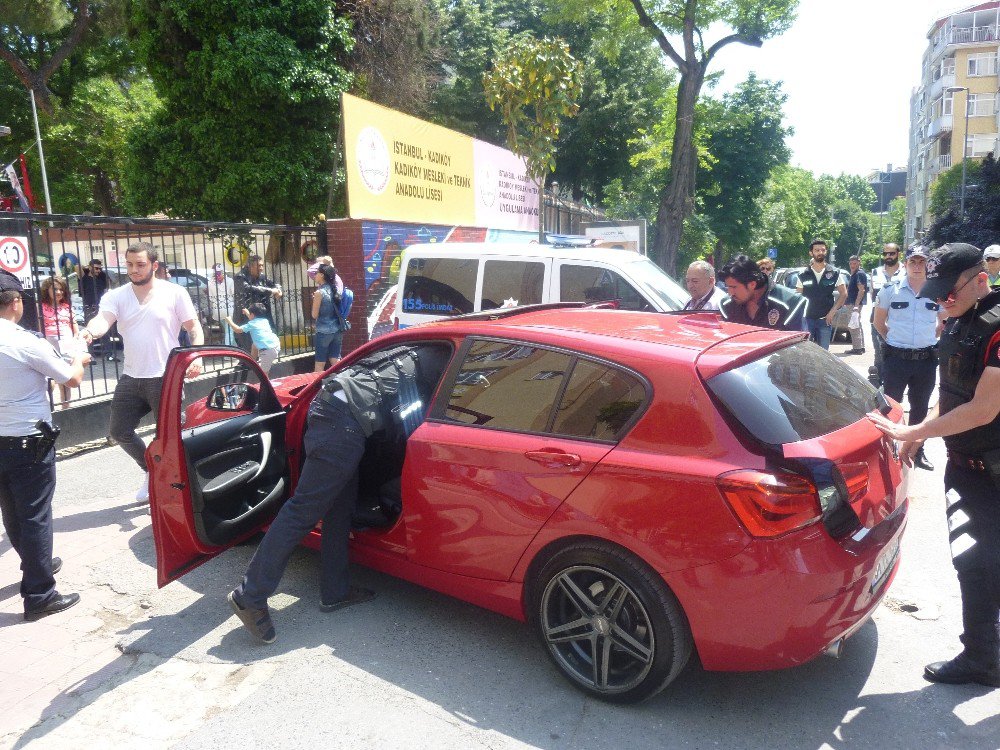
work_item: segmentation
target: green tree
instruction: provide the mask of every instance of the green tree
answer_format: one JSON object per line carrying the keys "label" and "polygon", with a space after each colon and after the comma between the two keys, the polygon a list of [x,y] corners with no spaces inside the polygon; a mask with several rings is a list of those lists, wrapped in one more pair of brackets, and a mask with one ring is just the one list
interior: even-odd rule
{"label": "green tree", "polygon": [[790,266],[803,264],[813,224],[813,201],[817,182],[810,171],[782,164],[772,171],[760,199],[761,217],[752,234],[751,247],[752,255],[757,258],[763,257],[769,248],[776,248],[778,252],[777,264],[781,266]]}
{"label": "green tree", "polygon": [[780,84],[762,80],[752,74],[737,89],[724,96],[719,114],[703,126],[708,131],[707,150],[714,162],[700,181],[698,193],[702,203],[701,208],[716,239],[716,263],[721,262],[724,252],[732,255],[749,247],[754,228],[760,221],[763,207],[759,200],[773,169],[788,162],[790,152],[784,140],[793,132],[783,125],[782,108],[787,98],[781,91]]}
{"label": "green tree", "polygon": [[[932,216],[939,217],[946,213],[953,205],[957,207],[960,199],[962,180],[962,165],[960,161],[939,174],[931,187],[929,208]],[[968,194],[968,185],[978,184],[982,162],[969,160],[966,166],[966,185]]]}
{"label": "green tree", "polygon": [[174,216],[289,223],[310,221],[323,210],[329,184],[340,94],[352,80],[342,62],[352,47],[348,21],[336,15],[334,0],[141,0],[136,0],[132,18],[141,59],[145,62],[163,104],[135,137],[126,178],[127,192],[134,209],[143,212],[162,211]]}
{"label": "green tree", "polygon": [[[543,187],[545,175],[555,167],[554,146],[559,134],[561,120],[577,113],[582,66],[570,53],[568,45],[563,40],[522,37],[515,40],[484,78],[484,89],[489,105],[499,110],[507,129],[507,142],[511,150],[525,158],[529,177],[536,179]],[[544,241],[543,192],[539,189],[539,238]]]}
{"label": "green tree", "polygon": [[[630,10],[641,27],[651,34],[662,54],[680,73],[676,102],[675,126],[672,144],[669,182],[662,188],[657,214],[654,252],[668,272],[674,273],[685,220],[694,210],[697,158],[695,134],[695,109],[711,64],[722,49],[734,43],[760,47],[766,39],[784,32],[792,23],[798,0],[598,0],[563,0],[564,13],[571,16],[600,9],[620,20]],[[710,42],[705,37],[710,27],[724,29],[722,37]]]}
{"label": "green tree", "polygon": [[1000,237],[1000,164],[991,152],[977,166],[976,182],[967,186],[964,218],[960,211],[959,197],[955,196],[945,211],[935,220],[928,233],[928,239],[934,246],[950,242],[966,242],[981,247],[996,243]]}

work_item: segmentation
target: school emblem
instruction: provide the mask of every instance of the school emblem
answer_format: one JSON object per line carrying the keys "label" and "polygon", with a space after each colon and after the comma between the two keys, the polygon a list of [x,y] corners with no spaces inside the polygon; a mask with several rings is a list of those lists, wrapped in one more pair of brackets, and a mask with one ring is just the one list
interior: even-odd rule
{"label": "school emblem", "polygon": [[780,318],[780,311],[777,309],[771,309],[768,313],[768,324],[771,326],[775,326]]}

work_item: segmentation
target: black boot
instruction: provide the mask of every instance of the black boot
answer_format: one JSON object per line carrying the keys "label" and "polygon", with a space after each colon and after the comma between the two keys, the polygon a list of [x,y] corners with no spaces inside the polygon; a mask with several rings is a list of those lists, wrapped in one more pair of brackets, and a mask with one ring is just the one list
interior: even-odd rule
{"label": "black boot", "polygon": [[967,627],[960,639],[965,647],[962,653],[950,661],[937,662],[925,666],[924,677],[933,682],[953,684],[975,683],[992,687],[1000,687],[1000,626],[991,624]]}
{"label": "black boot", "polygon": [[927,471],[932,471],[935,469],[926,456],[923,447],[921,446],[914,455],[913,460],[914,467]]}

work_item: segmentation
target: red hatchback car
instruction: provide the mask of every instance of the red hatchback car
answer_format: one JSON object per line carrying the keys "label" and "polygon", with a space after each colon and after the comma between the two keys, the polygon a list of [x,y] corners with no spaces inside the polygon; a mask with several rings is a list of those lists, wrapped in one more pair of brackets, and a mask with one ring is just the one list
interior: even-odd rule
{"label": "red hatchback car", "polygon": [[[408,351],[416,356],[418,375],[408,402],[396,408],[400,430],[371,437],[361,467],[351,555],[356,562],[532,624],[556,667],[578,688],[603,700],[631,702],[648,698],[672,682],[694,651],[707,670],[760,670],[794,666],[841,646],[872,614],[895,574],[907,511],[906,476],[893,445],[865,417],[876,408],[898,421],[903,416],[849,366],[795,334],[722,323],[712,314],[663,314],[541,306],[454,318],[389,334],[352,353],[338,367]],[[249,357],[226,347],[175,350],[165,376],[156,438],[148,449],[153,525],[161,587],[267,525],[296,484],[307,408],[321,383],[314,373],[269,382]],[[199,356],[216,376],[184,383],[184,371]],[[303,541],[318,550],[318,529]]]}

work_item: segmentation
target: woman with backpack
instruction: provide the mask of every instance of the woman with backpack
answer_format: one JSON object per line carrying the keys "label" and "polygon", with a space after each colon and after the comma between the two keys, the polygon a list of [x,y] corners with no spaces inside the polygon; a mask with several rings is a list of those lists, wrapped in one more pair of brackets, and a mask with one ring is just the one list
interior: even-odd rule
{"label": "woman with backpack", "polygon": [[343,333],[351,327],[347,319],[353,303],[353,292],[345,286],[342,293],[338,291],[336,282],[337,276],[334,266],[322,263],[318,268],[315,277],[317,288],[313,295],[312,316],[315,322],[315,372],[322,372],[337,363],[341,357]]}

